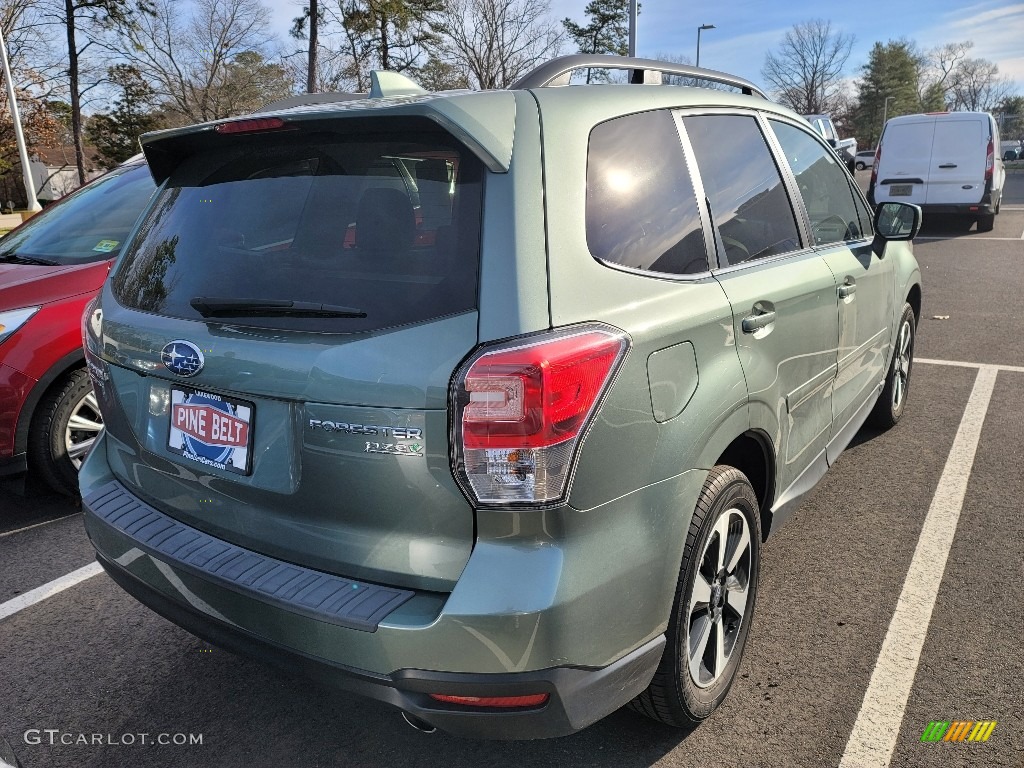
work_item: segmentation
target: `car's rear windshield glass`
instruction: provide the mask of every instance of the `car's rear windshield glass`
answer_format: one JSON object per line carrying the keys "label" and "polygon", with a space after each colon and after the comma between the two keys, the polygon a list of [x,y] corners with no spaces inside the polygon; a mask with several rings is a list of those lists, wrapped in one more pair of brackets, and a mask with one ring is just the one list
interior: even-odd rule
{"label": "car's rear windshield glass", "polygon": [[381,329],[469,310],[476,307],[482,166],[477,159],[440,129],[412,131],[404,120],[403,131],[316,130],[227,138],[222,148],[196,153],[174,171],[118,267],[113,286],[118,300],[128,307],[169,316],[258,327],[344,333]]}
{"label": "car's rear windshield glass", "polygon": [[64,265],[75,265],[110,259],[118,255],[131,230],[156,188],[148,167],[144,163],[121,167],[99,178],[48,208],[0,241],[0,260],[15,261],[20,260],[46,262]]}

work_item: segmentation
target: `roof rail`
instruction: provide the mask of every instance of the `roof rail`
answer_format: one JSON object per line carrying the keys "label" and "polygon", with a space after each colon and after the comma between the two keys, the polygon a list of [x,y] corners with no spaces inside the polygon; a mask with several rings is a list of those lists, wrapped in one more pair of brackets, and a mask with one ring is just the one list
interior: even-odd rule
{"label": "roof rail", "polygon": [[510,86],[512,90],[568,85],[571,72],[578,69],[625,69],[630,71],[630,84],[661,84],[661,73],[678,75],[723,84],[739,89],[742,93],[768,99],[765,93],[751,82],[728,73],[676,63],[647,59],[594,54],[576,54],[552,59],[531,71]]}

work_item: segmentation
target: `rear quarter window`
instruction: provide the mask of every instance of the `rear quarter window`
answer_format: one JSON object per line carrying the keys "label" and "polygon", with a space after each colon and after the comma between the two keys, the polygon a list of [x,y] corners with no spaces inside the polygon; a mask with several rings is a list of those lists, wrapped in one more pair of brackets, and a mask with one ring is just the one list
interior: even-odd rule
{"label": "rear quarter window", "polygon": [[[206,151],[190,158],[174,171],[115,274],[113,289],[120,303],[135,309],[187,319],[221,320],[236,325],[333,332],[365,331],[411,323],[468,310],[476,307],[482,167],[474,156],[437,128],[431,132],[359,135],[329,133],[245,137],[219,152]],[[352,309],[351,317],[331,316],[337,308]]]}

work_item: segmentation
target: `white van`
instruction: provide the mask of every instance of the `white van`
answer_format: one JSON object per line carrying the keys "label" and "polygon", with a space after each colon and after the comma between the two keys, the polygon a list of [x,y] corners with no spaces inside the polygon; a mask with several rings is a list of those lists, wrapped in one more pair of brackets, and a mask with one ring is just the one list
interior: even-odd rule
{"label": "white van", "polygon": [[868,194],[872,206],[891,201],[913,203],[921,206],[925,214],[961,214],[976,218],[978,231],[991,231],[998,212],[1006,174],[1001,156],[998,126],[992,115],[982,112],[945,112],[902,116],[887,120],[877,149]]}

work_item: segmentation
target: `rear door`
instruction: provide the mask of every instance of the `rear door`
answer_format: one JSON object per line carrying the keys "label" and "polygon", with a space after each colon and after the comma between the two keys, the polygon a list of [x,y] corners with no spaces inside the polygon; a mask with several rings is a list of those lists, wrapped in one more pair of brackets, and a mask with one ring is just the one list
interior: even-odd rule
{"label": "rear door", "polygon": [[926,202],[926,191],[931,169],[931,155],[935,124],[935,118],[923,115],[919,118],[902,120],[895,122],[891,121],[886,125],[881,141],[881,154],[877,170],[877,185],[874,193],[876,202],[892,200],[922,205]]}
{"label": "rear door", "polygon": [[928,178],[924,203],[931,205],[962,204],[978,203],[984,193],[986,150],[989,139],[986,122],[981,116],[969,114],[962,115],[952,114],[937,117],[935,124]]}
{"label": "rear door", "polygon": [[824,451],[832,425],[831,395],[837,360],[838,322],[836,285],[831,270],[818,253],[804,247],[793,210],[757,117],[751,114],[684,115],[682,122],[697,166],[715,226],[719,264],[714,274],[732,304],[734,336],[750,399],[751,426],[773,436],[778,451],[777,490],[784,492]]}

